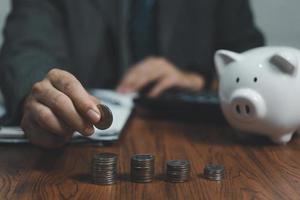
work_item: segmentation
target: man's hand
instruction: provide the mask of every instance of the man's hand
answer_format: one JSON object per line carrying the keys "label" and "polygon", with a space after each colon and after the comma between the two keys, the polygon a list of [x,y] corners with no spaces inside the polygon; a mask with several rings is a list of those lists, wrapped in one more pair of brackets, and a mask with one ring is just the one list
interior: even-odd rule
{"label": "man's hand", "polygon": [[91,135],[94,131],[93,124],[99,122],[101,116],[97,106],[98,103],[96,98],[89,95],[78,80],[71,74],[65,71],[57,69],[52,69],[43,80],[34,84],[30,93],[27,97],[24,103],[21,126],[29,140],[34,144],[49,148],[54,148],[62,146],[68,141],[69,141],[75,130],[86,136]]}
{"label": "man's hand", "polygon": [[191,73],[184,72],[178,69],[172,64],[165,59],[161,58],[152,57],[146,59],[132,67],[127,73],[122,80],[117,89],[117,91],[123,93],[132,92],[136,92],[144,87],[149,84],[155,82],[155,85],[152,89],[149,94],[150,97],[156,97],[168,89],[173,88],[180,88],[193,91],[197,91],[203,89],[205,80],[199,75]]}

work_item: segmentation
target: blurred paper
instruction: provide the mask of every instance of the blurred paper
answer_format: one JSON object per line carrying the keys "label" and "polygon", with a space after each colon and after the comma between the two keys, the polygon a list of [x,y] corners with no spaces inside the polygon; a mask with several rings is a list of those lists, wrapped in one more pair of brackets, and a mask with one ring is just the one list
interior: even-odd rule
{"label": "blurred paper", "polygon": [[[109,129],[105,130],[100,130],[95,127],[95,133],[91,136],[87,137],[80,135],[77,131],[74,135],[71,142],[75,142],[98,141],[111,141],[118,140],[121,133],[129,118],[132,111],[134,105],[133,103],[133,99],[137,94],[120,94],[116,92],[111,90],[94,89],[89,91],[90,93],[100,99],[102,103],[108,106],[111,110],[113,114],[113,121],[112,125]],[[0,143],[25,143],[29,142],[24,136],[24,134],[20,127],[2,127],[0,130]]]}

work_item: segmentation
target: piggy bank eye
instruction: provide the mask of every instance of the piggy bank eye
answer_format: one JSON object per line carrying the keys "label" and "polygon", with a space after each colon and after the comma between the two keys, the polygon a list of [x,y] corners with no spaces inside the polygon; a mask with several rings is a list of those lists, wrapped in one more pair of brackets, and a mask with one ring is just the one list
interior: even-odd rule
{"label": "piggy bank eye", "polygon": [[258,80],[258,78],[256,77],[254,77],[253,81],[256,83]]}
{"label": "piggy bank eye", "polygon": [[238,76],[236,79],[236,83],[239,83],[240,79]]}

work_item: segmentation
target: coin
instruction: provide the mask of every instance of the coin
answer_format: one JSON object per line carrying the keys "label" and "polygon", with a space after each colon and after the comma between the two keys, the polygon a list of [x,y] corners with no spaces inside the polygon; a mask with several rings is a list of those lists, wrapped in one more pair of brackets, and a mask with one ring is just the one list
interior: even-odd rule
{"label": "coin", "polygon": [[117,178],[117,160],[118,158],[116,154],[110,153],[103,153],[99,154],[93,155],[91,171],[94,184],[113,184],[116,182]]}
{"label": "coin", "polygon": [[190,176],[190,162],[187,160],[168,160],[166,164],[166,180],[169,182],[177,183],[181,182],[184,182],[188,180]]}
{"label": "coin", "polygon": [[155,158],[153,155],[149,154],[135,154],[137,155],[133,155],[131,159],[131,177],[132,181],[140,183],[147,183],[152,181],[154,176],[154,166]]}
{"label": "coin", "polygon": [[112,124],[113,120],[113,116],[111,111],[108,106],[107,106],[103,104],[98,104],[97,106],[100,112],[101,116],[101,120],[96,124],[95,125],[98,129],[103,130],[108,129]]}
{"label": "coin", "polygon": [[205,166],[203,174],[205,178],[209,179],[207,180],[219,181],[223,179],[225,174],[225,170],[224,166],[215,164],[209,164]]}

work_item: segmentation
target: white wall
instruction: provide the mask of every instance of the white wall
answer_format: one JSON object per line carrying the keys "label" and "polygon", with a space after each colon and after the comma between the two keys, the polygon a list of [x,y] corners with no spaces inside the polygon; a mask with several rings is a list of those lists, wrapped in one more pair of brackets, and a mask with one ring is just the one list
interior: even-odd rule
{"label": "white wall", "polygon": [[250,0],[252,4],[253,9],[256,15],[256,21],[259,26],[263,31],[265,33],[268,45],[282,45],[295,47],[300,48],[300,0]]}

